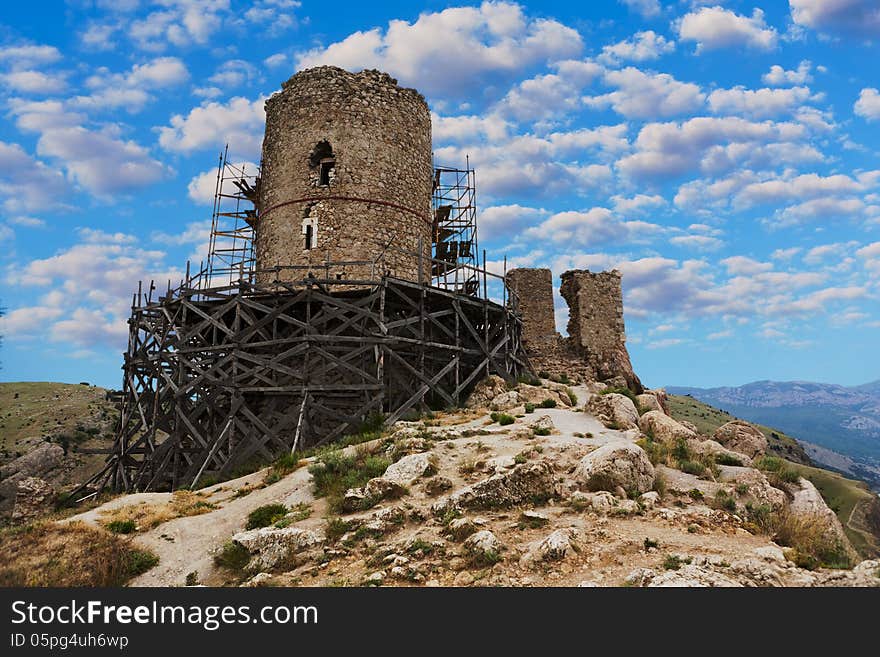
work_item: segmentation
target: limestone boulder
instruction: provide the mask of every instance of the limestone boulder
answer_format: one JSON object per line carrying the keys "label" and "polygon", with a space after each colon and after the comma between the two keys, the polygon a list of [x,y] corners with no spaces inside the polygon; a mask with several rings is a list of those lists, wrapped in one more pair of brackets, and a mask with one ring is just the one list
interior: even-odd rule
{"label": "limestone boulder", "polygon": [[519,393],[514,390],[512,391],[506,391],[493,398],[489,404],[489,409],[496,411],[503,411],[512,409],[521,404]]}
{"label": "limestone boulder", "polygon": [[364,487],[350,489],[345,492],[342,503],[343,511],[349,512],[371,508],[384,499],[393,499],[401,497],[407,493],[406,486],[384,477],[377,477],[368,481]]}
{"label": "limestone boulder", "polygon": [[503,547],[501,542],[491,530],[481,530],[468,537],[465,541],[463,546],[465,555],[472,561],[480,565],[492,564],[499,560]]}
{"label": "limestone boulder", "polygon": [[423,452],[405,456],[389,466],[382,477],[387,480],[403,486],[409,486],[416,482],[421,477],[432,474],[437,471],[437,457],[431,454]]}
{"label": "limestone boulder", "polygon": [[11,519],[15,523],[27,523],[52,510],[57,493],[54,487],[44,480],[38,477],[27,476],[17,482],[15,498]]}
{"label": "limestone boulder", "polygon": [[599,490],[612,491],[620,487],[627,491],[646,492],[653,486],[655,474],[653,466],[644,450],[633,443],[620,441],[605,444],[582,458],[575,470],[573,477],[585,489],[595,491]]}
{"label": "limestone boulder", "polygon": [[585,407],[585,411],[592,415],[607,427],[620,430],[626,430],[638,427],[639,415],[635,405],[629,397],[616,393],[594,395],[589,398]]}
{"label": "limestone boulder", "polygon": [[768,450],[768,441],[762,432],[751,424],[738,420],[734,420],[723,425],[714,432],[712,438],[726,448],[746,455],[752,458],[765,454]]}
{"label": "limestone boulder", "polygon": [[424,489],[427,494],[432,497],[436,496],[453,488],[453,484],[452,480],[446,477],[436,476],[425,480]]}
{"label": "limestone boulder", "polygon": [[571,406],[571,401],[566,391],[566,387],[560,384],[548,383],[547,387],[524,384],[520,384],[517,388],[520,403],[528,403],[539,405],[547,399],[553,399],[558,407],[562,408]]}
{"label": "limestone boulder", "polygon": [[557,529],[543,539],[536,547],[533,556],[538,560],[549,561],[560,560],[579,552],[580,548],[577,543],[575,530],[565,528],[563,529]]}
{"label": "limestone boulder", "polygon": [[556,428],[550,416],[544,414],[528,425],[531,430],[541,434],[552,433],[556,431]]}
{"label": "limestone boulder", "polygon": [[689,564],[683,566],[677,570],[668,570],[661,574],[651,577],[644,586],[651,588],[660,587],[726,587],[742,587],[741,583],[734,579],[707,567]]}
{"label": "limestone boulder", "polygon": [[499,473],[461,490],[434,505],[432,509],[435,515],[442,515],[453,509],[480,509],[507,508],[551,497],[555,491],[554,473],[551,462],[544,459],[520,464],[508,471]]}
{"label": "limestone boulder", "polygon": [[662,443],[673,444],[679,439],[688,440],[697,440],[697,433],[688,428],[681,423],[668,416],[661,411],[649,411],[640,417],[638,421],[638,426],[641,431],[655,440]]}
{"label": "limestone boulder", "polygon": [[823,534],[830,548],[836,548],[854,563],[858,561],[858,556],[850,543],[836,514],[830,509],[813,483],[806,479],[800,478],[797,483],[786,486],[791,497],[787,512],[804,523],[815,523],[824,529]]}
{"label": "limestone boulder", "polygon": [[323,543],[324,539],[322,535],[312,530],[295,527],[278,528],[274,527],[265,527],[239,533],[233,536],[232,540],[246,549],[251,556],[250,569],[269,570],[282,565],[297,554],[318,546]]}
{"label": "limestone boulder", "polygon": [[502,394],[508,391],[506,383],[502,377],[495,375],[491,375],[478,383],[469,397],[467,401],[466,406],[473,409],[482,408],[488,408],[493,399]]}
{"label": "limestone boulder", "polygon": [[666,412],[655,394],[651,392],[647,392],[637,396],[637,400],[639,404],[640,410],[644,413],[650,411]]}
{"label": "limestone boulder", "polygon": [[726,448],[714,440],[711,439],[707,440],[692,440],[688,441],[688,446],[693,453],[700,455],[706,455],[714,457],[720,463],[729,465],[750,466],[752,463],[752,459],[743,453]]}

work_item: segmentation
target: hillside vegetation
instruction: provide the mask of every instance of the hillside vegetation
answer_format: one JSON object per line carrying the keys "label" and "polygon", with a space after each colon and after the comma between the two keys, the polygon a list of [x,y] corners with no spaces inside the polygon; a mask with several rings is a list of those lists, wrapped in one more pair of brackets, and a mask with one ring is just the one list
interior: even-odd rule
{"label": "hillside vegetation", "polygon": [[[0,382],[0,466],[4,466],[48,443],[60,446],[64,456],[34,474],[60,489],[85,481],[104,465],[106,454],[92,452],[111,447],[119,413],[114,404],[106,399],[106,390],[97,386],[43,382]],[[7,510],[12,502],[4,497],[0,502],[0,507]],[[9,477],[8,467],[0,476]],[[12,491],[5,491],[7,497]]]}
{"label": "hillside vegetation", "polygon": [[[772,428],[761,425],[755,425],[764,433],[773,452],[786,459],[799,474],[813,483],[822,495],[829,507],[837,514],[851,543],[862,555],[871,556],[880,554],[880,501],[865,483],[847,478],[835,472],[815,467],[801,445],[792,437]],[[700,432],[710,435],[721,425],[737,418],[729,413],[722,411],[689,396],[669,395],[668,403],[671,416],[680,421],[685,420],[695,424]]]}

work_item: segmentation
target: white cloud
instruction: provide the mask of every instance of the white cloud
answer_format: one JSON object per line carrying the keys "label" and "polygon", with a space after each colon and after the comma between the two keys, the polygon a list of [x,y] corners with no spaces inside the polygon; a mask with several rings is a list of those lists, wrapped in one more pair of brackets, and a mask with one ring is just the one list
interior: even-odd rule
{"label": "white cloud", "polygon": [[62,205],[64,200],[69,194],[69,186],[61,173],[26,153],[20,145],[0,141],[0,195],[3,199],[2,206],[4,210],[11,213],[35,211],[56,208]]}
{"label": "white cloud", "polygon": [[219,67],[213,75],[208,78],[208,82],[218,87],[225,88],[233,88],[254,82],[260,78],[257,68],[245,60],[237,59],[225,62]]}
{"label": "white cloud", "polygon": [[704,104],[705,96],[698,85],[679,81],[669,74],[657,73],[646,73],[634,67],[628,67],[624,69],[608,71],[603,78],[606,84],[617,87],[618,91],[583,99],[587,105],[600,108],[611,107],[620,114],[629,118],[639,118],[646,119],[673,116],[697,110]]}
{"label": "white cloud", "polygon": [[643,61],[654,60],[675,50],[675,43],[651,30],[638,32],[628,39],[611,45],[604,46],[598,59],[611,65],[621,61]]}
{"label": "white cloud", "polygon": [[684,41],[693,41],[697,43],[697,52],[729,47],[744,46],[764,50],[775,49],[778,37],[776,30],[765,23],[763,10],[755,9],[751,17],[742,16],[718,6],[701,8],[682,17],[678,23],[679,38]]}
{"label": "white cloud", "polygon": [[187,116],[175,115],[170,119],[171,127],[159,127],[159,144],[168,151],[188,153],[207,148],[220,151],[225,144],[229,144],[232,152],[244,157],[257,158],[260,153],[262,137],[265,125],[264,97],[251,101],[241,97],[234,97],[225,104],[211,102],[192,109]]}
{"label": "white cloud", "polygon": [[774,266],[770,263],[766,263],[744,256],[734,256],[722,259],[719,263],[727,269],[728,274],[735,276],[743,275],[748,276],[753,275],[772,270]]}
{"label": "white cloud", "polygon": [[508,92],[495,108],[499,114],[522,121],[532,121],[566,114],[580,108],[582,102],[580,97],[581,91],[603,72],[603,68],[594,62],[569,60],[553,63],[556,73],[544,74],[522,81]]}
{"label": "white cloud", "polygon": [[482,240],[507,239],[513,239],[524,229],[538,224],[549,214],[546,210],[522,206],[517,204],[492,206],[480,211],[478,218],[479,235]]}
{"label": "white cloud", "polygon": [[99,69],[86,80],[86,85],[92,92],[88,95],[75,96],[70,102],[71,107],[94,111],[106,111],[118,108],[123,108],[132,113],[139,112],[145,105],[154,100],[149,91],[172,88],[189,80],[189,73],[184,63],[177,57],[159,57],[141,64],[135,64],[126,73],[112,73],[106,68]]}
{"label": "white cloud", "polygon": [[816,265],[824,263],[830,258],[839,261],[853,253],[854,248],[858,246],[858,242],[850,241],[822,245],[811,248],[803,257],[804,262],[811,265]]}
{"label": "white cloud", "polygon": [[811,157],[815,150],[810,147],[803,148],[791,143],[803,138],[806,133],[804,126],[793,123],[764,121],[754,122],[737,117],[697,117],[681,123],[649,123],[641,129],[635,143],[636,152],[619,159],[617,166],[625,175],[635,178],[671,178],[699,169],[715,173],[765,159],[776,164],[780,162],[802,161]]}
{"label": "white cloud", "polygon": [[[212,168],[193,177],[189,183],[187,188],[189,198],[197,204],[208,205],[213,204],[217,181],[218,168]],[[258,166],[252,162],[243,161],[230,164],[238,170],[242,169],[247,172],[257,172]]]}
{"label": "white cloud", "polygon": [[659,0],[620,0],[621,3],[627,6],[630,10],[635,12],[645,18],[652,18],[659,15],[661,11]]}
{"label": "white cloud", "polygon": [[619,195],[612,196],[611,200],[614,205],[615,211],[620,214],[644,214],[648,211],[661,208],[666,206],[666,200],[660,195],[637,194],[630,198]]}
{"label": "white cloud", "polygon": [[9,219],[8,223],[19,226],[34,228],[41,228],[46,226],[46,222],[42,219],[34,217],[21,215],[23,216],[14,216]]}
{"label": "white cloud", "polygon": [[730,89],[720,89],[712,92],[707,99],[712,111],[717,114],[730,114],[758,118],[767,118],[776,116],[783,113],[791,113],[812,96],[809,88],[805,87],[747,89],[741,86]]}
{"label": "white cloud", "polygon": [[19,70],[0,75],[0,82],[12,91],[27,94],[33,94],[46,95],[63,93],[68,88],[64,75],[60,73],[47,73],[31,70]]}
{"label": "white cloud", "polygon": [[0,63],[15,69],[27,68],[54,63],[59,61],[63,58],[60,52],[55,46],[41,45],[22,45],[18,46],[10,46],[0,47]]}
{"label": "white cloud", "polygon": [[525,235],[542,239],[549,239],[557,243],[591,245],[613,243],[646,241],[664,230],[661,226],[642,221],[626,221],[619,218],[608,208],[596,207],[584,212],[568,211],[554,214],[538,226],[528,229]]}
{"label": "white cloud", "polygon": [[715,237],[704,235],[682,235],[670,238],[669,242],[676,246],[696,251],[716,251],[725,245],[723,241]]}
{"label": "white cloud", "polygon": [[868,37],[880,35],[880,9],[875,0],[789,0],[793,21],[798,24],[822,32],[843,35],[860,35]]}
{"label": "white cloud", "polygon": [[772,65],[769,72],[762,76],[762,80],[767,84],[773,86],[804,85],[811,82],[813,78],[810,72],[813,64],[807,60],[801,61],[796,70],[787,70],[779,65]]}
{"label": "white cloud", "polygon": [[841,219],[849,219],[862,215],[866,205],[859,198],[833,198],[829,197],[814,199],[790,206],[786,208],[776,215],[775,220],[768,222],[772,225],[787,226],[810,221],[821,220],[825,223]]}
{"label": "white cloud", "polygon": [[[536,19],[525,16],[522,6],[506,2],[484,2],[478,7],[456,7],[437,12],[423,12],[413,24],[403,20],[392,20],[384,31],[380,28],[355,32],[337,43],[297,54],[298,68],[329,64],[352,70],[375,68],[389,72],[405,84],[416,86],[427,94],[461,96],[485,85],[489,74],[514,74],[535,64],[572,57],[582,50],[582,40],[577,31],[550,19]],[[448,74],[454,70],[467,71],[467,77]]]}
{"label": "white cloud", "polygon": [[870,121],[880,119],[880,92],[875,88],[865,88],[861,90],[859,98],[854,106],[854,113]]}

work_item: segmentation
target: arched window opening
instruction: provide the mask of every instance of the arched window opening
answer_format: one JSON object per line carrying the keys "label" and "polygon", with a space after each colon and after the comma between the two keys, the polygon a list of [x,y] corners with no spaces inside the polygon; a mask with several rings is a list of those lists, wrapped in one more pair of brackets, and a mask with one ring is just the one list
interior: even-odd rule
{"label": "arched window opening", "polygon": [[318,143],[313,150],[309,159],[309,166],[313,169],[317,169],[319,186],[329,186],[333,179],[336,160],[330,143],[325,140]]}
{"label": "arched window opening", "polygon": [[302,222],[302,233],[304,240],[304,249],[309,251],[317,247],[317,233],[318,217],[314,210],[314,204],[310,204],[305,209]]}

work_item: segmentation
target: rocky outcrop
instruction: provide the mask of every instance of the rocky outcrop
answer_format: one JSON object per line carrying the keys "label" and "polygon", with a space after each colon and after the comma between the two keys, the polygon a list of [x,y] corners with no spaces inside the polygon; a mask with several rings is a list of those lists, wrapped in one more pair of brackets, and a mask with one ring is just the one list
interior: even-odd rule
{"label": "rocky outcrop", "polygon": [[384,499],[400,497],[408,492],[406,486],[384,477],[370,479],[365,486],[347,490],[343,496],[342,509],[347,512],[368,509]]}
{"label": "rocky outcrop", "polygon": [[503,548],[502,544],[492,531],[488,530],[482,530],[473,534],[466,539],[463,546],[465,555],[476,565],[490,565],[496,562],[500,559]]}
{"label": "rocky outcrop", "polygon": [[614,442],[602,446],[582,458],[573,475],[576,481],[588,490],[596,491],[600,490],[611,491],[621,488],[627,492],[633,491],[639,493],[647,492],[653,486],[655,474],[654,469],[646,453],[637,445],[627,442]]}
{"label": "rocky outcrop", "polygon": [[239,533],[233,536],[233,541],[246,549],[251,556],[250,567],[256,569],[269,570],[285,564],[292,557],[298,553],[317,546],[323,542],[323,537],[315,531],[292,527],[281,528],[271,527],[265,527]]}
{"label": "rocky outcrop", "polygon": [[752,458],[765,454],[768,449],[768,442],[763,433],[751,424],[738,420],[734,420],[723,425],[714,432],[713,439],[728,449],[744,454]]}
{"label": "rocky outcrop", "polygon": [[466,407],[474,409],[489,407],[493,399],[504,393],[508,392],[506,383],[502,377],[495,375],[490,375],[477,384],[467,400]]}
{"label": "rocky outcrop", "polygon": [[752,462],[751,458],[745,454],[726,448],[714,440],[690,440],[687,445],[695,454],[715,457],[719,462],[723,462],[729,465],[750,466]]}
{"label": "rocky outcrop", "polygon": [[496,474],[460,491],[431,507],[436,515],[442,515],[451,509],[482,509],[507,508],[521,504],[549,498],[554,492],[554,482],[553,469],[549,461],[541,460],[517,465],[512,470]]}
{"label": "rocky outcrop", "polygon": [[601,422],[607,427],[620,430],[625,430],[638,427],[639,415],[634,403],[630,398],[624,395],[615,393],[592,395],[586,403],[585,410]]}
{"label": "rocky outcrop", "polygon": [[804,524],[816,523],[822,530],[830,551],[838,551],[853,563],[858,562],[858,556],[849,541],[837,516],[828,506],[815,486],[808,479],[800,478],[797,483],[787,485],[791,498],[788,507],[788,513],[800,522]]}
{"label": "rocky outcrop", "polygon": [[639,429],[648,436],[659,442],[670,444],[675,443],[678,439],[689,440],[697,440],[697,434],[693,431],[677,421],[666,415],[661,411],[650,411],[641,416],[638,421]]}
{"label": "rocky outcrop", "polygon": [[383,475],[384,479],[392,482],[401,486],[409,486],[416,482],[419,478],[436,472],[437,462],[437,458],[430,454],[422,452],[405,456],[389,466]]}
{"label": "rocky outcrop", "polygon": [[54,487],[44,480],[38,477],[29,476],[18,480],[17,483],[13,510],[11,516],[12,523],[25,523],[35,519],[53,508],[57,493]]}

